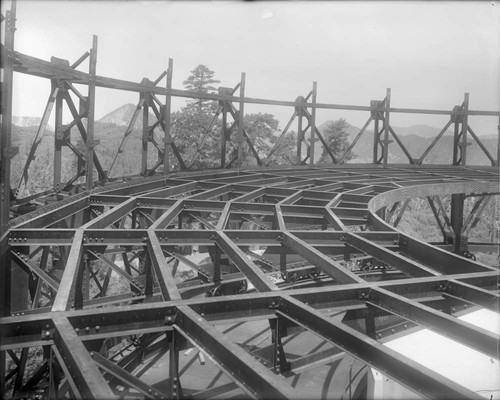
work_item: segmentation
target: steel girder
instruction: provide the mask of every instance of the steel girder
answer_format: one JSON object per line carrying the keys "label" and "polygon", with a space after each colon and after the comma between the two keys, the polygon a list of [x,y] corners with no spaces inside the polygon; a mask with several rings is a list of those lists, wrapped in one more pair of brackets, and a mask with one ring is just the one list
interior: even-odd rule
{"label": "steel girder", "polygon": [[[149,397],[181,397],[190,393],[212,393],[204,389],[190,387],[198,370],[179,361],[179,351],[193,346],[235,384],[221,383],[213,389],[218,393],[244,392],[249,397],[293,397],[290,375],[284,374],[290,343],[301,335],[318,335],[333,347],[302,356],[288,365],[302,369],[343,357],[357,358],[425,397],[475,397],[474,393],[389,350],[383,343],[395,333],[407,333],[419,326],[432,330],[498,359],[498,336],[457,319],[453,314],[479,307],[497,311],[499,303],[497,291],[498,270],[412,238],[394,228],[377,215],[379,210],[410,198],[460,193],[498,193],[498,174],[485,179],[485,170],[467,170],[466,180],[459,169],[401,167],[388,169],[353,167],[299,168],[245,171],[240,182],[234,173],[186,173],[175,178],[140,180],[83,193],[13,221],[1,247],[16,268],[20,268],[39,282],[29,295],[29,309],[10,309],[7,298],[3,308],[1,350],[4,364],[9,357],[17,367],[3,373],[3,388],[12,381],[17,396],[35,389],[44,375],[49,379],[53,392],[68,392],[75,397],[99,398],[136,393]],[[262,357],[266,348],[250,351],[230,333],[240,325],[250,329],[265,320],[278,321],[274,351],[279,351],[277,376]],[[141,378],[138,354],[169,354],[169,374],[166,387],[158,387]],[[28,373],[24,365],[29,349],[51,349],[35,372]],[[196,270],[196,279],[183,282],[175,279],[179,263]],[[368,259],[386,266],[385,270],[364,272],[355,263]],[[122,358],[107,352],[108,341],[122,339]],[[130,351],[122,338],[144,344],[140,353]],[[110,292],[110,275],[123,282],[119,293]],[[191,262],[194,252],[207,251],[208,262]],[[423,184],[428,177],[446,180],[446,184]],[[309,180],[308,189],[283,183]],[[392,318],[391,326],[382,323],[379,317]],[[355,323],[359,320],[368,321],[365,328]],[[25,386],[20,377],[36,383]],[[229,325],[224,336],[218,328]],[[19,357],[14,349],[25,349]],[[206,293],[219,297],[202,297]]]}

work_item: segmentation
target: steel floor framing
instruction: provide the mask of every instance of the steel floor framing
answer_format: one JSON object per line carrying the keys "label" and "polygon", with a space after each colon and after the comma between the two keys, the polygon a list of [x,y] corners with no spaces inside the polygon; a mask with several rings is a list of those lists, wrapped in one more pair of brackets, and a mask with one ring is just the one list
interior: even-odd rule
{"label": "steel floor framing", "polygon": [[[390,225],[383,217],[392,206],[409,198],[464,193],[470,196],[499,193],[499,175],[496,167],[398,166],[387,168],[357,165],[337,167],[317,165],[291,168],[192,172],[172,174],[166,178],[146,178],[110,185],[64,199],[11,221],[10,228],[0,244],[14,268],[22,268],[31,279],[27,292],[3,294],[3,309],[10,308],[11,315],[1,319],[2,392],[18,397],[40,394],[51,397],[92,398],[172,398],[249,397],[254,398],[341,397],[347,388],[357,395],[366,395],[366,366],[373,367],[425,398],[478,398],[478,394],[430,370],[384,345],[385,340],[425,327],[498,360],[499,336],[456,318],[459,313],[483,307],[498,313],[498,269],[460,256],[415,239]],[[31,349],[43,349],[44,355],[34,369],[26,366]],[[316,392],[306,386],[321,387],[316,380],[337,380],[331,389]],[[186,265],[196,271],[196,277],[183,281],[177,278]],[[25,296],[25,310],[9,300]],[[356,376],[347,383],[338,378],[354,371]],[[184,361],[189,348],[196,349],[190,362]],[[335,365],[329,377],[320,368]],[[299,379],[309,370],[308,381]]]}

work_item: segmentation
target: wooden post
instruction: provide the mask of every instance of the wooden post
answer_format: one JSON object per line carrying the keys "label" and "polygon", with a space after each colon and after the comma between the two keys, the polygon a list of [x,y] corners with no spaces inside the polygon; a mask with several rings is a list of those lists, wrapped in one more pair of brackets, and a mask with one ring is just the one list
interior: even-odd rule
{"label": "wooden post", "polygon": [[[10,195],[11,185],[10,181],[11,165],[10,160],[13,155],[12,142],[12,104],[13,82],[13,61],[11,57],[6,57],[3,61],[2,96],[1,103],[2,123],[2,131],[0,137],[0,232],[0,236],[7,230],[9,218],[10,204]],[[14,40],[16,16],[16,2],[13,0],[10,10],[6,10],[5,29],[5,54],[10,51],[14,51]]]}
{"label": "wooden post", "polygon": [[[221,140],[221,151],[220,164],[220,168],[225,168],[226,160],[226,154],[227,132],[227,103],[224,99],[223,101],[219,103],[222,107],[222,117]],[[224,94],[224,89],[219,87],[218,92],[220,94]]]}
{"label": "wooden post", "polygon": [[168,174],[170,170],[169,155],[170,154],[171,138],[170,126],[171,120],[171,96],[167,91],[172,88],[173,62],[173,59],[169,58],[166,83],[167,92],[166,97],[164,111],[163,115],[164,129],[164,158],[163,162],[164,166],[164,175]]}
{"label": "wooden post", "polygon": [[[8,230],[8,225],[10,213],[10,206],[11,184],[10,180],[11,168],[10,158],[13,154],[12,143],[12,104],[13,82],[13,60],[7,56],[3,61],[3,74],[1,100],[1,106],[0,111],[2,115],[2,123],[0,137],[0,317],[9,316],[11,309],[11,264],[10,247],[7,242],[7,237],[2,235]],[[14,41],[16,14],[16,1],[12,1],[11,5],[11,9],[6,11],[5,26],[5,39],[4,46],[5,54],[10,51],[14,51]],[[5,372],[5,352],[0,352],[0,362],[2,366],[0,373]],[[5,387],[4,374],[2,374],[1,383],[2,394]]]}
{"label": "wooden post", "polygon": [[310,166],[314,165],[315,161],[315,128],[316,110],[315,103],[316,105],[317,87],[317,82],[313,82],[312,96],[311,119],[311,125],[310,130],[311,128],[310,155]]}
{"label": "wooden post", "polygon": [[95,34],[93,37],[93,45],[90,54],[89,78],[88,95],[88,104],[87,127],[87,138],[86,145],[87,149],[86,170],[86,189],[90,191],[93,187],[94,149],[96,142],[94,138],[94,129],[95,97],[95,89],[96,85],[95,81],[96,75],[97,53],[98,39]]}
{"label": "wooden post", "polygon": [[145,93],[140,94],[144,97],[143,114],[142,151],[141,166],[141,175],[145,176],[147,174],[148,156],[149,131],[149,103],[151,100],[150,94]]}
{"label": "wooden post", "polygon": [[391,89],[387,87],[385,103],[384,127],[384,155],[383,164],[384,168],[386,168],[388,163],[389,143],[389,131],[390,117],[390,113],[389,108],[390,110]]}
{"label": "wooden post", "polygon": [[243,137],[244,123],[244,103],[245,81],[246,76],[244,72],[241,75],[240,94],[239,111],[238,132],[238,136],[237,140],[238,144],[238,159],[237,161],[238,165],[238,169],[241,169],[242,164],[244,136]]}
{"label": "wooden post", "polygon": [[[453,152],[452,165],[459,165],[460,161],[459,155],[458,153],[459,149],[460,133],[460,123],[462,116],[463,115],[458,114],[454,114],[453,113],[452,118],[454,124],[453,145]],[[456,112],[456,111],[460,111],[462,107],[460,106],[455,106],[453,111]]]}
{"label": "wooden post", "polygon": [[378,162],[378,157],[379,135],[379,101],[371,101],[371,103],[372,111],[371,111],[374,118],[374,129],[373,150],[373,164],[377,164]]}
{"label": "wooden post", "polygon": [[[298,114],[298,122],[297,143],[296,165],[301,165],[301,161],[302,155],[301,153],[303,136],[302,126],[303,112],[302,105],[300,105],[296,107]],[[300,96],[297,100],[298,101],[303,99]]]}
{"label": "wooden post", "polygon": [[64,81],[57,80],[53,80],[52,83],[53,86],[58,85],[59,89],[56,99],[55,108],[55,126],[54,149],[54,172],[53,187],[56,192],[60,191],[61,187],[62,154],[62,143],[63,127],[62,123],[63,111],[63,92],[65,88],[65,84]]}
{"label": "wooden post", "polygon": [[497,140],[497,165],[500,165],[500,116],[499,119],[497,127],[498,135]]}
{"label": "wooden post", "polygon": [[467,142],[468,120],[469,98],[469,93],[464,93],[464,100],[462,109],[465,113],[462,116],[462,125],[461,144],[462,150],[461,161],[461,165],[464,166],[466,165]]}

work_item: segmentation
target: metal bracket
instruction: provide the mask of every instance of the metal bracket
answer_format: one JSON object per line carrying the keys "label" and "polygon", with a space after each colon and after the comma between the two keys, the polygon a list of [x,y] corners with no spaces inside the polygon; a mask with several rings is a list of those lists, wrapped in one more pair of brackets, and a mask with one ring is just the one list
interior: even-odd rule
{"label": "metal bracket", "polygon": [[69,142],[70,140],[71,130],[70,130],[68,125],[60,125],[56,130],[56,140],[63,142]]}
{"label": "metal bracket", "polygon": [[280,374],[291,370],[291,363],[287,360],[286,356],[281,339],[288,335],[287,331],[284,318],[277,315],[277,318],[269,319],[270,326],[272,333],[272,342],[274,346],[273,357],[273,367],[275,373]]}
{"label": "metal bracket", "polygon": [[364,289],[360,291],[359,298],[361,300],[369,300],[372,296],[372,290],[370,289],[366,291],[366,289]]}
{"label": "metal bracket", "polygon": [[51,63],[53,63],[57,65],[70,66],[70,64],[69,60],[64,59],[52,56],[51,59]]}
{"label": "metal bracket", "polygon": [[[451,119],[452,123],[462,123],[463,121],[463,115],[451,114]],[[456,112],[461,110],[461,106],[458,106],[458,105],[453,108],[453,112]]]}
{"label": "metal bracket", "polygon": [[175,314],[171,314],[169,315],[167,314],[164,319],[164,325],[171,326],[174,324],[175,324],[177,315]]}
{"label": "metal bracket", "polygon": [[56,329],[55,328],[52,328],[48,329],[43,329],[41,333],[41,339],[44,340],[51,340],[54,338],[56,331]]}
{"label": "metal bracket", "polygon": [[281,304],[281,299],[279,298],[271,299],[269,304],[268,309],[272,310],[276,310],[280,308]]}
{"label": "metal bracket", "polygon": [[97,147],[100,143],[100,140],[98,139],[94,139],[92,140],[87,140],[86,145],[89,148],[93,148]]}
{"label": "metal bracket", "polygon": [[88,116],[88,97],[85,97],[85,100],[80,98],[79,105],[79,113],[83,118],[87,118]]}
{"label": "metal bracket", "polygon": [[382,105],[382,101],[376,100],[371,100],[370,103],[370,107],[372,108],[371,112],[371,116],[374,118],[376,118],[376,114],[380,112]]}
{"label": "metal bracket", "polygon": [[11,159],[16,155],[19,153],[19,147],[15,146],[17,147],[10,147],[6,150],[6,154],[9,159]]}
{"label": "metal bracket", "polygon": [[450,282],[448,281],[443,284],[444,283],[439,283],[437,287],[437,291],[441,292],[445,292],[448,287],[450,286]]}
{"label": "metal bracket", "polygon": [[400,236],[398,241],[398,245],[401,247],[403,247],[408,245],[408,241],[406,237],[402,237]]}

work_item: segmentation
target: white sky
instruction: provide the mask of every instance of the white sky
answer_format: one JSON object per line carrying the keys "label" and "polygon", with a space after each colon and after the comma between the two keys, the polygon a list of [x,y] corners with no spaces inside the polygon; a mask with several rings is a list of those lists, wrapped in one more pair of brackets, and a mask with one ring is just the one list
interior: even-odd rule
{"label": "white sky", "polygon": [[[291,100],[310,91],[313,80],[318,82],[318,102],[360,105],[369,105],[370,99],[382,99],[388,87],[392,89],[392,106],[400,107],[451,109],[463,101],[464,92],[470,92],[470,109],[498,110],[500,102],[500,3],[491,1],[471,2],[300,2],[262,2],[66,1],[41,1],[19,0],[15,46],[18,51],[47,60],[54,56],[74,61],[92,46],[92,33],[99,36],[97,74],[135,81],[147,77],[154,80],[168,66],[168,58],[174,58],[174,88],[182,88],[182,82],[196,65],[204,64],[213,70],[223,86],[233,86],[239,81],[241,72],[246,72],[246,96]],[[41,116],[49,93],[49,82],[16,73],[14,107],[14,115]],[[97,89],[96,118],[126,103],[137,103],[139,94]],[[442,117],[397,115],[391,114],[392,126],[423,124],[442,127],[447,119]],[[354,125],[361,126],[369,116],[362,112],[318,111],[318,122],[343,116]],[[283,128],[293,111],[284,107],[247,106],[245,112],[270,112],[277,116]],[[497,117],[472,118],[472,126],[478,134],[496,134]],[[10,3],[2,1],[3,9]]]}

